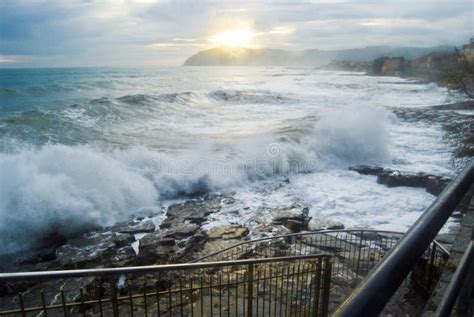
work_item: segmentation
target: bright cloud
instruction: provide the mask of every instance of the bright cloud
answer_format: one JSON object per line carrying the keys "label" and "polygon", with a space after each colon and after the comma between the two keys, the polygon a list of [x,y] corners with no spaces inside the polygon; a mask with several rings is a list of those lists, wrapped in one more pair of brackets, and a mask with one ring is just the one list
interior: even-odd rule
{"label": "bright cloud", "polygon": [[261,2],[251,1],[180,1],[124,0],[120,1],[104,0],[47,1],[33,0],[1,0],[0,5],[0,52],[2,67],[11,65],[26,66],[78,66],[153,65],[158,64],[179,65],[189,56],[200,50],[218,45],[252,46],[300,50],[313,48],[322,49],[336,49],[376,45],[411,46],[458,45],[466,42],[474,35],[473,24],[474,5],[471,0],[391,1],[387,0],[373,1],[328,1],[324,0],[312,1]]}

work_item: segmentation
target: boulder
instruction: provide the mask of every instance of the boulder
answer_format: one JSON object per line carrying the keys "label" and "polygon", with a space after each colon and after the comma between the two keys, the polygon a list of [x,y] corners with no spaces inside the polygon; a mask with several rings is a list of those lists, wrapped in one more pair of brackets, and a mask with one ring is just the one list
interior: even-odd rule
{"label": "boulder", "polygon": [[303,230],[307,229],[310,218],[308,215],[308,208],[303,208],[299,206],[292,206],[290,207],[284,207],[275,209],[273,214],[274,214],[272,222],[275,225],[282,225],[289,229],[290,231],[295,232],[299,232]]}
{"label": "boulder", "polygon": [[116,245],[119,248],[127,246],[130,246],[135,240],[134,236],[130,234],[128,234],[114,233],[114,237],[113,238]]}
{"label": "boulder", "polygon": [[[87,296],[88,291],[96,281],[96,277],[82,277],[78,278],[75,278],[52,280],[35,285],[26,291],[22,293],[23,297],[23,305],[26,307],[42,307],[42,292],[44,297],[46,305],[62,305],[62,300],[61,291],[65,292],[64,293],[66,303],[72,303],[81,299],[81,289],[83,289],[85,295]],[[21,305],[18,295],[13,295],[0,298],[0,307],[3,309],[14,309],[20,307]],[[54,311],[49,311],[47,316],[62,316],[63,314],[61,310]],[[69,312],[71,315],[71,310]]]}
{"label": "boulder", "polygon": [[134,234],[143,233],[147,233],[154,232],[156,228],[155,227],[154,222],[150,220],[149,220],[137,223],[135,222],[131,222],[126,225],[121,226],[117,227],[112,227],[111,230],[120,233]]}
{"label": "boulder", "polygon": [[112,252],[117,248],[112,233],[90,233],[78,237],[71,240],[66,244],[60,247],[56,251],[56,255],[62,266],[67,267],[72,267],[81,266],[93,262],[97,264],[103,259],[110,256]]}
{"label": "boulder", "polygon": [[184,222],[189,222],[195,224],[200,224],[207,220],[207,216],[212,213],[218,212],[221,208],[220,203],[220,198],[216,197],[211,198],[207,198],[202,200],[194,200],[183,203],[171,205],[169,206],[166,214],[167,218],[161,223],[160,228],[164,229],[169,228],[173,228],[180,224]]}
{"label": "boulder", "polygon": [[377,183],[385,185],[389,187],[397,187],[401,186],[425,188],[428,193],[435,195],[439,195],[444,188],[448,185],[451,180],[447,177],[434,175],[421,172],[420,173],[406,172],[402,172],[379,167],[361,166],[355,166],[348,169],[363,175],[373,175],[377,176]]}
{"label": "boulder", "polygon": [[146,235],[141,239],[139,241],[139,252],[137,256],[139,264],[152,264],[166,262],[172,262],[175,258],[174,254],[176,253],[177,249],[175,245],[171,245],[170,238],[166,238],[160,233],[155,232]]}
{"label": "boulder", "polygon": [[74,268],[95,267],[105,265],[110,265],[117,261],[123,261],[125,257],[133,257],[131,246],[119,247],[119,245],[126,245],[125,241],[131,242],[133,238],[129,235],[122,236],[112,232],[94,232],[92,233],[85,234],[70,240],[56,250],[56,257],[63,268]]}
{"label": "boulder", "polygon": [[173,238],[177,240],[180,240],[193,235],[200,228],[197,224],[189,223],[182,223],[178,225],[168,229],[163,232],[163,237]]}
{"label": "boulder", "polygon": [[210,229],[206,232],[207,236],[211,239],[221,239],[225,240],[234,239],[238,239],[248,235],[249,231],[248,229],[237,224],[231,224],[227,225],[223,225],[218,227],[216,227]]}

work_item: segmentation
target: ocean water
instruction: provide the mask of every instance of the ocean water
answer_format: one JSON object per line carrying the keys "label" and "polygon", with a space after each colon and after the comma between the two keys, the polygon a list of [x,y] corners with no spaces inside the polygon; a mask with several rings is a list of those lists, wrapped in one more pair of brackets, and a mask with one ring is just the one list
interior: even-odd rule
{"label": "ocean water", "polygon": [[433,84],[422,84],[394,77],[371,77],[356,73],[296,68],[260,67],[178,67],[174,68],[129,69],[90,68],[68,69],[0,69],[0,254],[26,248],[51,233],[73,234],[85,228],[110,225],[140,214],[161,213],[165,204],[212,192],[234,195],[242,209],[239,215],[225,208],[214,216],[214,222],[240,222],[248,225],[263,207],[285,206],[297,203],[309,207],[311,216],[321,221],[340,221],[347,227],[365,227],[406,231],[435,197],[421,189],[390,188],[377,184],[374,176],[363,176],[347,170],[350,165],[374,164],[403,170],[429,172],[445,175],[453,174],[452,151],[439,126],[420,122],[410,123],[398,120],[389,109],[393,107],[421,107],[457,101],[448,91]]}

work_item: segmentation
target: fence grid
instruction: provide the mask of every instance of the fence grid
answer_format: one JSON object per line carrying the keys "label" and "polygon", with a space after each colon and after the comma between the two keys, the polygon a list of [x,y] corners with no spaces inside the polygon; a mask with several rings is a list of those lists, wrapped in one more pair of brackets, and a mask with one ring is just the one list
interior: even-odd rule
{"label": "fence grid", "polygon": [[[56,279],[74,279],[93,276],[96,280],[86,289],[82,288],[76,289],[77,296],[61,291],[52,298],[44,289],[37,294],[18,294],[12,302],[14,308],[0,311],[0,316],[175,316],[327,316],[328,310],[331,269],[331,257],[324,255],[305,255],[264,259],[260,259],[213,263],[201,263],[174,265],[150,266],[144,279],[143,268],[107,269],[68,271],[43,272],[48,281]],[[29,277],[42,278],[30,273],[23,274],[0,274],[0,281],[12,280],[16,281]]]}

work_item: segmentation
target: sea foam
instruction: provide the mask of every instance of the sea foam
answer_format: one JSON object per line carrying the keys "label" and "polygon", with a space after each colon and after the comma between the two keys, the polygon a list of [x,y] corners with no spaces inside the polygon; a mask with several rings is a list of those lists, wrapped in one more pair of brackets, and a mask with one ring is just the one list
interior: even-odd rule
{"label": "sea foam", "polygon": [[386,125],[389,113],[382,109],[364,107],[355,112],[335,110],[322,115],[308,134],[296,140],[266,133],[236,140],[223,146],[210,141],[203,145],[167,152],[148,147],[132,146],[119,149],[106,149],[91,145],[72,146],[47,144],[39,147],[21,146],[8,152],[0,153],[0,253],[13,251],[30,246],[32,242],[51,233],[57,233],[68,236],[90,227],[106,226],[144,212],[158,212],[161,200],[202,194],[212,191],[229,191],[256,181],[280,175],[288,175],[334,168],[343,168],[355,163],[372,162],[382,162],[388,158]]}

